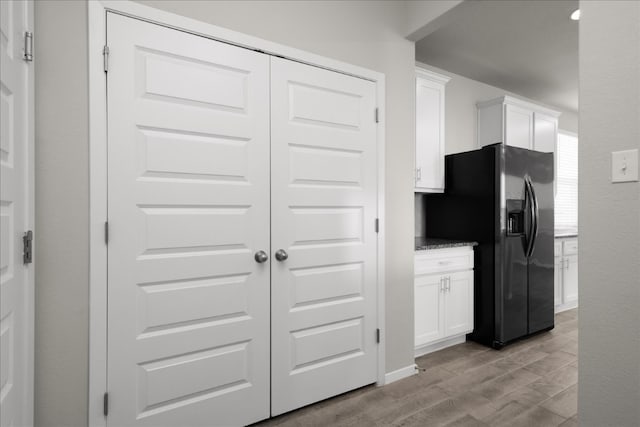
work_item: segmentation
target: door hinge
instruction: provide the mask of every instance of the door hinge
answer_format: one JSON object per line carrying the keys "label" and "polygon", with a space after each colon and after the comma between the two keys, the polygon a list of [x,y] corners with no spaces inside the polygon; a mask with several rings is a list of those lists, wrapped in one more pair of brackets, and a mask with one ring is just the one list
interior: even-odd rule
{"label": "door hinge", "polygon": [[29,31],[28,31],[24,33],[24,52],[23,59],[28,62],[32,62],[33,60],[33,33]]}
{"label": "door hinge", "polygon": [[376,343],[380,343],[380,335],[381,333],[379,328],[377,328],[376,331]]}
{"label": "door hinge", "polygon": [[32,263],[33,247],[32,249],[33,235],[33,231],[29,230],[23,234],[23,263],[28,264]]}
{"label": "door hinge", "polygon": [[109,404],[109,393],[107,392],[105,392],[103,396],[103,414],[105,417],[108,416]]}
{"label": "door hinge", "polygon": [[109,240],[109,224],[107,220],[104,225],[105,244],[108,244]]}
{"label": "door hinge", "polygon": [[378,233],[379,233],[379,218],[376,218],[375,221],[375,232]]}
{"label": "door hinge", "polygon": [[110,51],[109,47],[105,45],[103,49],[103,68],[105,73],[109,72],[108,71],[109,59],[109,55]]}
{"label": "door hinge", "polygon": [[379,123],[379,108],[375,108],[374,113],[374,117],[375,123]]}

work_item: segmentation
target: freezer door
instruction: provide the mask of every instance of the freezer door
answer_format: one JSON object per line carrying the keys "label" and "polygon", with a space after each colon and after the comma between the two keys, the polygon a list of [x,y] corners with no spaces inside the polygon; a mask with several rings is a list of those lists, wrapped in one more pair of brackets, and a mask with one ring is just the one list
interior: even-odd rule
{"label": "freezer door", "polygon": [[553,153],[530,152],[531,159],[529,173],[537,206],[536,234],[528,265],[529,283],[528,287],[529,309],[529,327],[528,334],[551,328],[554,324],[554,189]]}

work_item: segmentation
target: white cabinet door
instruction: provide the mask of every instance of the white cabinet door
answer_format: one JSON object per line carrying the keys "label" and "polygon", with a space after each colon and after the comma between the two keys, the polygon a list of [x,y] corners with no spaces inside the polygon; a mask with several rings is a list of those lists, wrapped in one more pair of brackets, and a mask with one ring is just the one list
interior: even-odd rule
{"label": "white cabinet door", "polygon": [[533,146],[533,129],[534,121],[533,112],[530,110],[509,104],[505,104],[505,142],[508,145],[522,148],[531,149]]}
{"label": "white cabinet door", "polygon": [[563,276],[563,291],[564,303],[576,301],[578,298],[578,255],[565,256],[565,266]]}
{"label": "white cabinet door", "polygon": [[563,302],[563,291],[562,278],[564,265],[562,256],[556,256],[554,260],[554,305],[557,306],[561,305]]}
{"label": "white cabinet door", "polygon": [[33,225],[33,173],[32,92],[33,64],[23,60],[24,32],[33,30],[33,3],[25,1],[0,1],[0,216],[0,427],[33,425],[33,342],[34,304],[33,265],[24,265],[23,260],[23,234]]}
{"label": "white cabinet door", "polygon": [[439,191],[444,191],[444,85],[417,76],[416,84],[416,190]]}
{"label": "white cabinet door", "polygon": [[269,250],[269,60],[266,55],[109,12],[106,27],[111,59],[108,75],[108,214],[109,226],[108,263],[108,381],[111,398],[108,426],[179,426],[244,425],[269,417],[269,318],[270,263],[256,263],[254,253]]}
{"label": "white cabinet door", "polygon": [[463,333],[468,332],[472,329],[474,312],[473,301],[473,271],[469,270],[446,275],[445,309],[444,307],[445,319],[445,336],[451,336]]}
{"label": "white cabinet door", "polygon": [[556,150],[557,136],[558,131],[557,126],[558,121],[556,117],[550,116],[536,112],[534,115],[534,149],[543,152],[551,152],[555,153]]}
{"label": "white cabinet door", "polygon": [[417,347],[439,339],[444,337],[445,330],[444,305],[444,276],[438,275],[424,275],[415,277],[415,289],[414,293],[415,311],[414,319],[415,327],[415,346]]}
{"label": "white cabinet door", "polygon": [[[377,195],[376,165],[377,161],[376,126],[374,119],[376,103],[375,84],[369,81],[275,57],[271,61],[271,86],[272,276],[272,345],[272,416],[375,382],[377,361],[376,327],[377,237],[375,230]],[[277,250],[287,251],[288,259],[274,260]]]}

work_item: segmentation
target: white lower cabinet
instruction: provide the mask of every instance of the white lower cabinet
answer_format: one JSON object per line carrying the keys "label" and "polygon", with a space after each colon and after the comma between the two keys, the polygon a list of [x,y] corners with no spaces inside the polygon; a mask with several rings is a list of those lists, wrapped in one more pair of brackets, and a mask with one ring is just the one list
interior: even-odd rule
{"label": "white lower cabinet", "polygon": [[415,355],[418,356],[464,341],[465,335],[473,330],[473,247],[462,247],[460,248],[427,250],[416,253],[415,266],[415,289],[414,293],[415,305]]}
{"label": "white lower cabinet", "polygon": [[555,240],[555,279],[554,283],[555,291],[555,311],[558,312],[573,308],[578,305],[578,243],[577,238],[564,238]]}
{"label": "white lower cabinet", "polygon": [[556,254],[554,265],[554,303],[555,307],[561,306],[563,299],[562,281],[563,267],[563,260],[562,256],[557,256]]}
{"label": "white lower cabinet", "polygon": [[578,298],[578,255],[570,255],[565,257],[565,261],[563,275],[563,300],[565,303],[572,302],[577,302]]}
{"label": "white lower cabinet", "polygon": [[415,283],[415,343],[416,347],[442,338],[445,332],[444,323],[444,305],[443,276],[437,275],[416,276]]}
{"label": "white lower cabinet", "polygon": [[445,297],[445,307],[444,311],[445,317],[445,336],[451,336],[468,333],[473,330],[473,270],[451,273],[446,276]]}

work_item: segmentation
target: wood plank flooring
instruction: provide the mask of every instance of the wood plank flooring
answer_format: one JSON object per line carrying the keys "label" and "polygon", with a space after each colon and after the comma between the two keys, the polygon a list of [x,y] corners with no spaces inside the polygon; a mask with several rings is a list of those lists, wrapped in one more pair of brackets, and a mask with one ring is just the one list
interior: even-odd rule
{"label": "wood plank flooring", "polygon": [[556,329],[513,344],[498,351],[470,342],[451,347],[416,359],[420,373],[383,387],[368,386],[257,424],[257,426],[422,426],[507,426],[564,427],[577,426],[577,371],[578,349],[577,308],[556,315]]}

